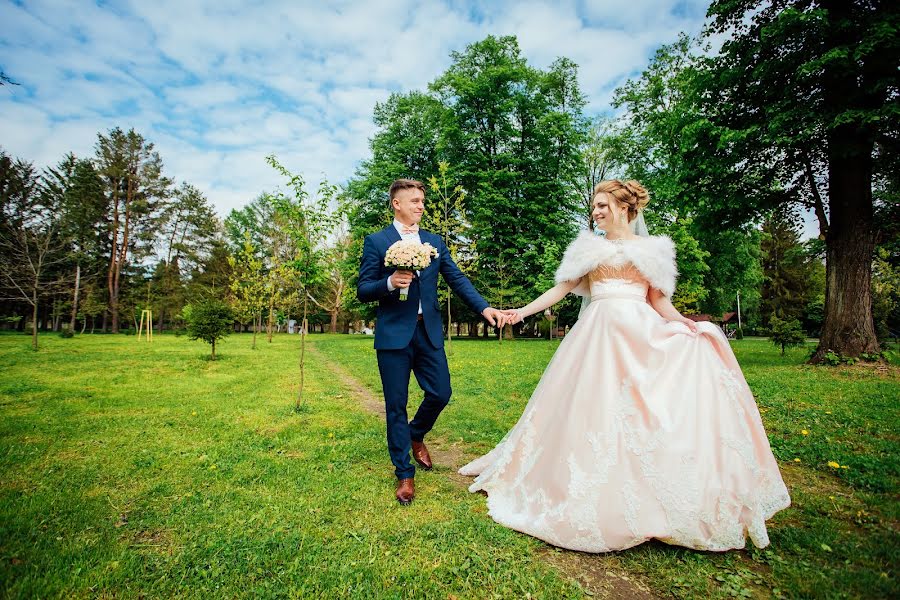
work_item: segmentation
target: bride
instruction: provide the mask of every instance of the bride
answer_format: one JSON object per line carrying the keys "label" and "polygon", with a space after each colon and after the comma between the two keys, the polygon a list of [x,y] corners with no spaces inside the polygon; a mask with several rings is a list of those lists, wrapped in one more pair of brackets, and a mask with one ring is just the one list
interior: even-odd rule
{"label": "bride", "polygon": [[571,550],[602,552],[629,548],[652,538],[696,549],[720,551],[744,547],[747,534],[758,548],[769,544],[765,521],[791,503],[768,442],[755,401],[724,334],[712,323],[695,323],[682,316],[670,302],[677,276],[673,243],[668,237],[634,235],[649,194],[637,181],[603,181],[595,188],[592,218],[606,238],[584,231],[568,246],[556,275],[557,285],[512,315],[512,323],[544,310],[572,292],[590,299],[577,323],[560,344],[518,422],[492,451],[460,469],[462,475],[477,476],[469,490],[487,492],[489,514],[496,522]]}

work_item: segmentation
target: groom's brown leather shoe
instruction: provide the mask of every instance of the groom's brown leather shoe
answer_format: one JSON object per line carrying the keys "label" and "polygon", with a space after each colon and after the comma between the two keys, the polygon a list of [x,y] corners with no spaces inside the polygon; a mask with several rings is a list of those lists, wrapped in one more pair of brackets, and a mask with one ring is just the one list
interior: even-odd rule
{"label": "groom's brown leather shoe", "polygon": [[425,470],[428,471],[432,470],[433,466],[428,450],[423,442],[412,441],[412,455],[417,464]]}
{"label": "groom's brown leather shoe", "polygon": [[398,481],[396,493],[396,497],[399,503],[405,506],[411,503],[415,495],[414,478],[405,478]]}

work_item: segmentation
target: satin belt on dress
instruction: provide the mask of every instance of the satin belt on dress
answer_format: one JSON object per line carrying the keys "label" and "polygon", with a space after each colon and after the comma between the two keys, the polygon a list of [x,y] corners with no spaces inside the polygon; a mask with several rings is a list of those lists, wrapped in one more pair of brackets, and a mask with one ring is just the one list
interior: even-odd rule
{"label": "satin belt on dress", "polygon": [[607,299],[630,300],[646,302],[648,287],[646,284],[622,279],[608,279],[600,282],[593,283],[591,286],[591,301],[603,300]]}

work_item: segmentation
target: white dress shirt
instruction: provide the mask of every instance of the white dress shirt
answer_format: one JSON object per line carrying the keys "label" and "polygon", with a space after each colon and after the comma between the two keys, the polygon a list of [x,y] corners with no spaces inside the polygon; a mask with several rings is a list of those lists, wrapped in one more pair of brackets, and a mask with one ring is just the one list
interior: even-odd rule
{"label": "white dress shirt", "polygon": [[[393,225],[400,236],[402,241],[414,241],[421,244],[421,239],[418,233],[419,232],[404,234],[403,229],[407,227],[395,219]],[[397,288],[392,283],[390,277],[387,280],[388,291],[391,292]],[[419,301],[418,314],[422,314],[422,308],[421,301]],[[417,269],[416,273],[418,276],[419,272]]]}

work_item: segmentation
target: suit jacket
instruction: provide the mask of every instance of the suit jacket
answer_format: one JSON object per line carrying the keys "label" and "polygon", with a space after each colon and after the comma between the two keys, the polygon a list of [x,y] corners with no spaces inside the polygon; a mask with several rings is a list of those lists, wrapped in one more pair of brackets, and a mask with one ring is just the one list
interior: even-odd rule
{"label": "suit jacket", "polygon": [[438,275],[442,275],[454,293],[479,315],[489,304],[476,290],[452,259],[448,249],[439,235],[419,229],[421,243],[428,243],[437,249],[438,256],[412,281],[407,301],[399,301],[399,289],[388,292],[387,280],[396,269],[383,266],[387,249],[402,238],[395,227],[391,225],[365,238],[357,286],[357,297],[362,302],[379,302],[376,317],[375,349],[401,349],[409,345],[416,327],[419,302],[421,301],[422,313],[427,336],[432,346],[440,349],[443,345],[443,330],[437,293]]}

